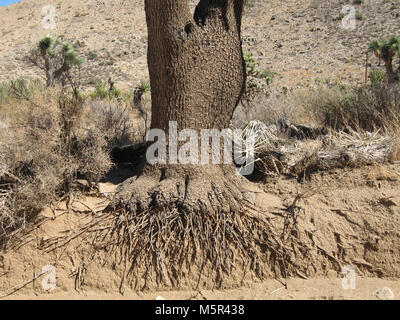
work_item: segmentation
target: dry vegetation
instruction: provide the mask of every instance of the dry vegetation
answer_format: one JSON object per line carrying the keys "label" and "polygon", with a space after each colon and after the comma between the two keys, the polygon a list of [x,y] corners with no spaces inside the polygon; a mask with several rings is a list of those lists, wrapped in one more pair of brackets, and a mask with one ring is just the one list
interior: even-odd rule
{"label": "dry vegetation", "polygon": [[[39,82],[15,81],[2,85],[0,112],[2,116],[0,149],[1,163],[0,171],[1,239],[3,246],[7,246],[11,235],[28,228],[40,210],[71,196],[76,178],[85,178],[90,186],[104,177],[111,167],[111,151],[116,147],[134,144],[141,141],[142,134],[138,128],[138,115],[129,101],[131,95],[124,93],[114,96],[79,93],[60,87],[46,88]],[[256,170],[251,179],[264,180],[274,176],[292,175],[300,181],[316,171],[347,167],[355,167],[398,160],[399,110],[398,84],[390,85],[383,84],[353,87],[327,83],[314,90],[308,90],[295,94],[270,92],[260,92],[243,101],[232,122],[235,127],[244,127],[243,135],[254,135],[256,143]],[[125,265],[121,287],[126,280],[136,289],[149,288],[152,279],[161,284],[174,287],[184,283],[191,287],[199,286],[203,268],[211,269],[218,287],[225,286],[225,274],[236,274],[236,284],[246,274],[263,279],[273,274],[285,277],[305,272],[301,266],[297,267],[269,224],[255,217],[253,221],[242,220],[264,239],[261,246],[253,246],[247,242],[252,237],[232,228],[232,216],[222,216],[218,228],[212,219],[199,220],[196,216],[187,216],[172,208],[168,211],[157,212],[155,216],[146,211],[132,216],[123,211],[112,211],[97,215],[87,224],[43,244],[46,250],[53,250],[84,234],[90,240],[94,256],[101,247]],[[170,242],[171,235],[193,233],[199,235],[206,230],[197,244],[185,240]],[[139,237],[143,228],[152,230],[157,236]],[[266,260],[260,249],[263,245],[271,250]],[[191,272],[199,279],[196,285],[189,276]],[[152,255],[142,255],[140,248],[146,248]],[[223,234],[210,232],[221,227],[225,230]],[[224,233],[229,229],[233,237],[225,238]],[[193,260],[183,260],[178,257],[183,254]],[[240,276],[237,269],[239,265],[243,272]],[[286,210],[297,208],[295,203]],[[158,230],[161,218],[163,229]],[[183,227],[192,225],[190,230]]]}
{"label": "dry vegetation", "polygon": [[86,179],[91,184],[97,182],[108,172],[112,165],[110,155],[112,147],[132,143],[137,139],[132,123],[129,118],[129,106],[121,101],[100,101],[79,97],[60,88],[45,88],[40,82],[28,83],[21,80],[2,85],[2,102],[0,106],[1,122],[0,154],[1,158],[0,179],[1,201],[0,237],[2,242],[6,236],[16,229],[23,227],[42,209],[54,202],[66,197],[70,193],[73,182],[79,177]]}
{"label": "dry vegetation", "polygon": [[318,88],[301,91],[295,94],[284,95],[273,92],[255,97],[251,104],[245,103],[239,108],[233,120],[233,126],[246,126],[243,135],[254,135],[256,143],[256,157],[257,177],[284,174],[292,174],[297,177],[307,175],[317,170],[323,170],[347,166],[351,167],[399,160],[400,118],[400,96],[399,84],[388,85],[384,83],[354,87],[331,83],[321,84]]}

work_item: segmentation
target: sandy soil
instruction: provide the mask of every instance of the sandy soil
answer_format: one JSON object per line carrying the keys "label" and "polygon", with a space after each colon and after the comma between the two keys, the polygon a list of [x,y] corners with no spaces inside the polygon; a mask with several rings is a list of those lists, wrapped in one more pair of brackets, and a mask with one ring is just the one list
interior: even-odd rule
{"label": "sandy soil", "polygon": [[207,290],[195,291],[163,291],[147,293],[139,293],[128,291],[122,295],[117,292],[110,292],[106,293],[97,291],[90,290],[78,293],[74,291],[39,294],[40,293],[30,294],[16,294],[5,299],[20,299],[29,300],[33,299],[48,300],[101,300],[105,299],[112,300],[154,300],[158,297],[162,297],[168,300],[379,300],[375,294],[376,290],[386,287],[390,288],[395,296],[395,300],[399,300],[400,286],[400,281],[369,278],[356,278],[356,285],[355,289],[343,289],[342,284],[343,278],[333,278],[328,279],[324,278],[307,280],[299,279],[289,279],[287,282],[287,289],[282,286],[282,284],[275,280],[271,280],[258,284],[254,284],[246,288],[227,290],[219,290],[211,291]]}

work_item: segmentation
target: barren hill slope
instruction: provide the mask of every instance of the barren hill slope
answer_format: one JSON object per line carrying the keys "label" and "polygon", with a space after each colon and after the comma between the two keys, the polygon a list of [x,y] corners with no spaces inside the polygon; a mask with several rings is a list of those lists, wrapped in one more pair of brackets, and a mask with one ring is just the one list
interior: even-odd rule
{"label": "barren hill slope", "polygon": [[[261,69],[268,69],[276,72],[275,85],[293,87],[312,85],[316,79],[329,79],[347,82],[362,82],[364,78],[365,50],[368,42],[374,38],[383,37],[400,32],[400,2],[396,0],[364,0],[361,5],[354,5],[358,18],[355,31],[342,29],[343,6],[351,4],[351,1],[339,0],[324,1],[320,0],[293,0],[289,1],[277,0],[252,0],[248,8],[244,19],[243,32],[244,49],[252,54],[259,60]],[[65,39],[81,41],[80,51],[85,56],[84,73],[86,80],[97,78],[106,80],[110,75],[122,89],[131,87],[147,77],[146,53],[147,47],[147,36],[143,0],[105,0],[71,1],[25,0],[8,7],[0,8],[0,40],[0,81],[21,77],[28,78],[38,78],[36,70],[26,64],[22,58],[42,36],[50,32],[65,37]],[[45,30],[41,24],[45,14],[41,13],[42,8],[49,4],[56,8],[56,30]],[[193,9],[196,1],[190,0]],[[378,63],[372,58],[373,66]]]}

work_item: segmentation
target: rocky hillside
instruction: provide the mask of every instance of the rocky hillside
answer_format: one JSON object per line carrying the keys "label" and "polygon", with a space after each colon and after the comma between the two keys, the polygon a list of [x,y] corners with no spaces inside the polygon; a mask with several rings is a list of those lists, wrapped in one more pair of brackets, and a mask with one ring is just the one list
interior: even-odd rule
{"label": "rocky hillside", "polygon": [[[244,49],[252,53],[260,63],[260,69],[270,70],[276,73],[274,86],[292,88],[309,86],[327,79],[349,83],[364,82],[365,51],[368,41],[378,37],[383,37],[400,32],[400,2],[396,0],[363,0],[360,5],[353,4],[356,11],[357,19],[355,31],[342,28],[342,7],[355,1],[335,0],[326,1],[320,0],[251,0],[246,11],[243,28]],[[85,58],[83,74],[86,81],[90,83],[97,78],[106,80],[111,76],[120,88],[130,88],[148,77],[146,61],[147,36],[143,0],[89,0],[85,1],[37,0],[26,0],[0,9],[1,22],[0,27],[1,44],[0,49],[0,81],[21,77],[26,78],[38,78],[38,72],[24,62],[23,57],[43,35],[51,32],[70,40],[80,40],[80,52]],[[42,25],[43,17],[42,8],[50,4],[56,9],[56,30],[45,30]],[[378,62],[375,58],[370,58],[374,67]],[[190,0],[193,9],[196,1]]]}

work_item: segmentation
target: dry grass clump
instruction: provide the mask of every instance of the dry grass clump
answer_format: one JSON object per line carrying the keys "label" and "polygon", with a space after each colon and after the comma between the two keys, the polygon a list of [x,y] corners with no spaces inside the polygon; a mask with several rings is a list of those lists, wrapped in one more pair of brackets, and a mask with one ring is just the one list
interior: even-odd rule
{"label": "dry grass clump", "polygon": [[5,108],[9,107],[19,100],[20,98],[15,92],[14,88],[18,88],[22,92],[24,96],[31,98],[37,97],[38,96],[42,96],[44,93],[45,85],[39,81],[36,80],[28,82],[22,79],[12,81],[4,82],[0,83],[0,108]]}
{"label": "dry grass clump", "polygon": [[309,92],[303,96],[303,101],[306,109],[312,115],[310,116],[324,125],[336,130],[345,130],[348,128],[358,131],[362,130],[372,132],[383,129],[391,131],[398,128],[400,124],[400,84],[387,84],[383,83],[378,85],[357,87],[349,87],[337,85],[322,86],[313,91]]}
{"label": "dry grass clump", "polygon": [[[269,94],[254,97],[249,105],[241,105],[235,113],[232,123],[234,127],[244,128],[243,135],[255,136],[256,172],[263,176],[269,175],[292,174],[298,176],[311,171],[348,166],[354,166],[400,160],[400,84],[387,85],[383,83],[378,85],[357,87],[351,87],[334,84],[321,85],[317,89],[304,91],[293,94],[279,94],[272,90]],[[316,133],[308,136],[301,133],[301,128]],[[297,125],[303,122],[307,125]]]}
{"label": "dry grass clump", "polygon": [[243,100],[234,113],[231,123],[234,128],[243,128],[251,121],[258,120],[268,125],[275,124],[280,119],[286,119],[293,122],[305,121],[304,115],[299,108],[299,104],[295,95],[285,94],[281,93],[269,86],[267,93],[257,94],[255,95],[248,101]]}

